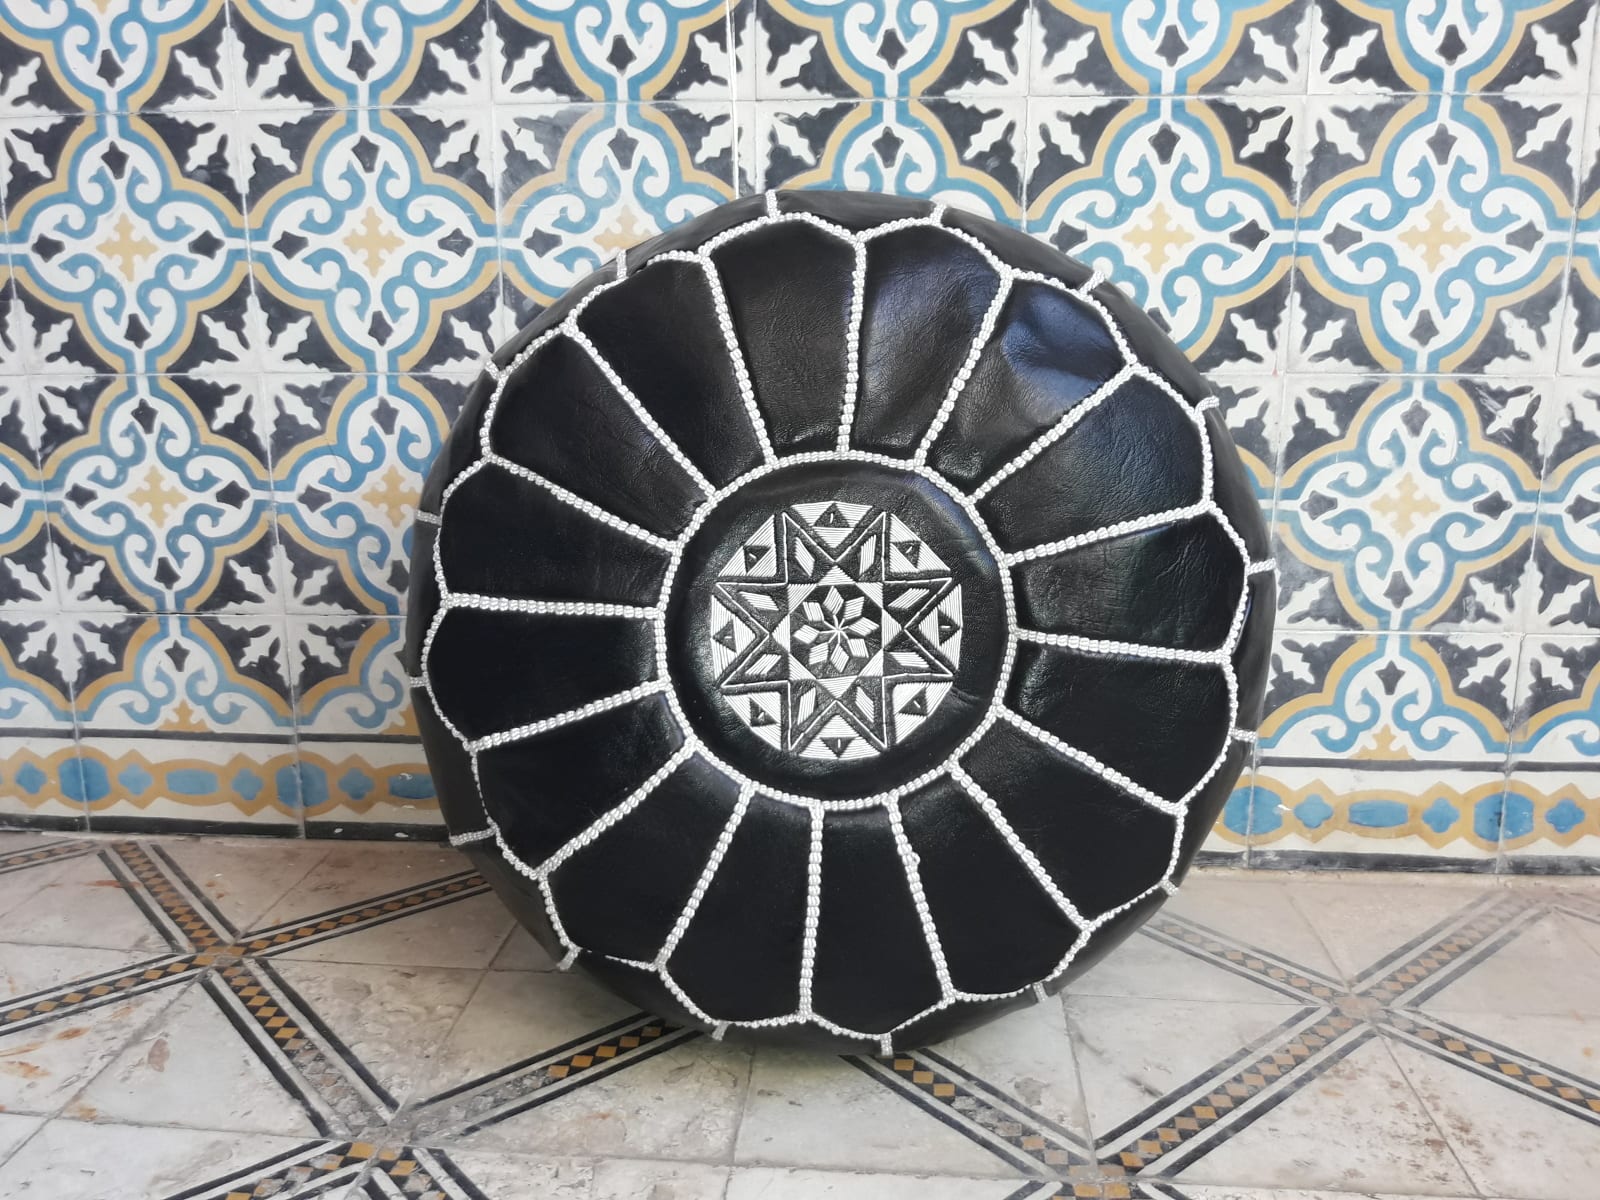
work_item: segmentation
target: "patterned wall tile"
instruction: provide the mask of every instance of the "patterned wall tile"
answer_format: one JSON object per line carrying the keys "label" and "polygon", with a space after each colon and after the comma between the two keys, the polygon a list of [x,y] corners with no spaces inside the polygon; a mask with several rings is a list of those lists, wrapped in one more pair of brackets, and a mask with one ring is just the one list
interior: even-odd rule
{"label": "patterned wall tile", "polygon": [[734,113],[732,104],[582,105],[505,106],[499,109],[495,158],[499,176],[499,230],[508,289],[523,302],[547,303],[623,249],[732,198],[734,191]]}
{"label": "patterned wall tile", "polygon": [[26,377],[0,375],[0,612],[16,608],[50,611],[58,605],[55,554],[49,531],[44,487],[38,459],[39,443],[38,409]]}
{"label": "patterned wall tile", "polygon": [[416,726],[410,704],[407,676],[399,660],[404,626],[398,618],[353,616],[288,617],[288,656],[295,701],[295,726],[302,735],[341,736],[353,741],[390,736],[416,736]]}
{"label": "patterned wall tile", "polygon": [[1536,511],[1540,500],[1541,416],[1552,405],[1553,380],[1527,382],[1482,378],[1425,379],[1291,375],[1285,414],[1286,448],[1275,513],[1281,626],[1386,629],[1520,627]]}
{"label": "patterned wall tile", "polygon": [[230,98],[229,73],[223,63],[230,35],[223,0],[168,0],[162,3],[116,0],[93,4],[54,4],[25,0],[0,8],[0,95],[14,111],[127,111],[225,106]]}
{"label": "patterned wall tile", "polygon": [[1304,89],[1310,0],[1215,0],[1211,3],[1177,0],[1146,6],[1130,5],[1118,0],[1034,0],[1037,20],[1030,90],[1035,95],[1193,94],[1198,92],[1293,93]]}
{"label": "patterned wall tile", "polygon": [[1030,100],[1029,111],[1028,229],[1065,252],[1097,266],[1160,320],[1205,371],[1270,372],[1280,368],[1294,237],[1301,101],[1289,98],[1214,100]]}
{"label": "patterned wall tile", "polygon": [[186,370],[238,358],[212,346],[206,323],[240,306],[246,282],[246,251],[241,211],[242,192],[231,116],[208,113],[150,113],[139,116],[29,117],[0,122],[6,172],[0,191],[7,215],[7,243],[13,258],[18,297],[5,313],[5,340],[18,345],[28,372],[41,374]]}
{"label": "patterned wall tile", "polygon": [[763,99],[857,96],[883,98],[914,96],[969,95],[1024,96],[1031,29],[1028,0],[950,0],[934,5],[897,4],[871,0],[762,0],[756,6],[750,49],[756,96]]}
{"label": "patterned wall tile", "polygon": [[148,828],[150,823],[197,832],[229,832],[241,829],[273,827],[294,832],[301,826],[299,769],[294,747],[286,742],[260,742],[174,737],[109,737],[88,733],[81,735],[75,761],[63,770],[66,796],[86,804],[90,831]]}
{"label": "patterned wall tile", "polygon": [[301,744],[299,756],[299,795],[308,836],[362,836],[361,828],[370,824],[436,826],[441,822],[433,783],[419,742],[369,742],[309,741]]}
{"label": "patterned wall tile", "polygon": [[1566,632],[1600,631],[1600,387],[1582,379],[1559,380],[1558,407],[1550,424],[1545,475],[1541,493],[1537,539],[1533,554],[1530,629]]}
{"label": "patterned wall tile", "polygon": [[36,393],[42,412],[44,474],[60,571],[60,593],[69,608],[136,611],[263,610],[276,604],[266,420],[255,375],[99,377],[39,385]]}
{"label": "patterned wall tile", "polygon": [[1349,850],[1382,838],[1389,853],[1425,853],[1445,847],[1452,856],[1481,857],[1497,853],[1504,792],[1504,769],[1511,742],[1516,645],[1499,636],[1330,633],[1283,631],[1275,638],[1249,823],[1253,844],[1285,849]]}
{"label": "patterned wall tile", "polygon": [[240,738],[286,736],[293,725],[283,619],[279,616],[149,616],[129,614],[71,617],[62,658],[72,688],[78,728],[87,736],[99,732],[169,732],[186,735],[230,735]]}
{"label": "patterned wall tile", "polygon": [[979,98],[932,98],[906,101],[809,101],[763,102],[756,106],[755,151],[757,166],[752,182],[756,188],[846,188],[925,197],[1014,224],[1021,224],[1022,145],[1026,110],[1022,101]]}
{"label": "patterned wall tile", "polygon": [[1500,771],[1428,768],[1421,770],[1350,767],[1331,762],[1315,767],[1265,762],[1257,769],[1248,801],[1252,862],[1265,865],[1282,852],[1309,852],[1322,855],[1402,855],[1490,863],[1498,852],[1507,800],[1507,780]]}
{"label": "patterned wall tile", "polygon": [[575,101],[726,100],[732,97],[734,67],[729,45],[729,14],[724,0],[633,0],[625,5],[593,0],[554,5],[543,0],[489,0],[493,26],[492,77],[496,100],[514,103]]}
{"label": "patterned wall tile", "polygon": [[1600,772],[1594,765],[1600,754],[1600,643],[1591,637],[1531,634],[1524,641],[1518,673],[1518,720],[1506,817],[1508,853],[1518,857],[1555,855],[1600,854]]}
{"label": "patterned wall tile", "polygon": [[1560,359],[1560,373],[1600,377],[1600,104],[1594,103],[1592,91],[1587,111],[1577,197],[1578,202],[1568,275],[1568,295],[1563,317]]}
{"label": "patterned wall tile", "polygon": [[1213,378],[1211,382],[1226,424],[1243,461],[1264,516],[1270,519],[1276,491],[1284,437],[1284,394],[1285,380],[1284,376],[1224,375]]}
{"label": "patterned wall tile", "polygon": [[0,737],[0,828],[35,827],[86,829],[88,811],[83,798],[82,777],[78,747],[70,734],[55,736]]}
{"label": "patterned wall tile", "polygon": [[1579,97],[1384,96],[1311,98],[1307,114],[1307,164],[1299,227],[1298,281],[1291,367],[1341,370],[1496,373],[1552,373],[1556,363],[1550,327],[1559,302],[1576,167],[1575,121],[1583,103]]}
{"label": "patterned wall tile", "polygon": [[482,0],[372,0],[357,7],[339,0],[307,0],[289,5],[278,0],[230,0],[234,11],[231,63],[243,106],[363,106],[485,104],[489,97],[486,16]]}
{"label": "patterned wall tile", "polygon": [[1481,4],[1420,5],[1402,0],[1314,0],[1310,88],[1315,92],[1387,91],[1408,92],[1513,92],[1531,94],[1582,90],[1588,71],[1593,42],[1595,9],[1590,0],[1487,0]]}
{"label": "patterned wall tile", "polygon": [[290,613],[400,613],[409,580],[411,526],[421,482],[463,400],[471,378],[439,376],[329,376],[318,378],[275,375],[266,378],[283,603]]}
{"label": "patterned wall tile", "polygon": [[251,164],[246,176],[250,207],[250,237],[262,333],[257,358],[265,370],[409,371],[476,366],[483,356],[487,317],[496,302],[497,263],[488,116],[482,111],[450,108],[245,113],[241,137]]}

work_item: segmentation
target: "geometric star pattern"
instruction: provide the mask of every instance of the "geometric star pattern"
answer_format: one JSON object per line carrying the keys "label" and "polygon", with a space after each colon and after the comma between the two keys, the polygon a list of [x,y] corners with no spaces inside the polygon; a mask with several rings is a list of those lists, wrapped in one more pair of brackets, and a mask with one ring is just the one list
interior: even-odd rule
{"label": "geometric star pattern", "polygon": [[719,574],[711,605],[709,630],[719,690],[726,703],[757,736],[774,747],[803,757],[832,760],[868,758],[899,742],[922,724],[949,692],[961,653],[961,590],[944,563],[900,517],[858,504],[825,501],[797,504],[761,524],[729,558]]}

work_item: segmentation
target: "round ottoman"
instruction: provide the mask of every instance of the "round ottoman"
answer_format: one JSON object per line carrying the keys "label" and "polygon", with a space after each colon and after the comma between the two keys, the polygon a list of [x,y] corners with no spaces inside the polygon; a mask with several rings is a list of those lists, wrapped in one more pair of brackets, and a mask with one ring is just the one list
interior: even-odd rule
{"label": "round ottoman", "polygon": [[1251,489],[1206,383],[1152,321],[1088,269],[1016,230],[925,202],[845,192],[779,192],[735,201],[634,248],[583,281],[506,344],[484,370],[427,482],[417,519],[406,650],[420,727],[450,832],[545,948],[651,1012],[713,1031],[874,1053],[926,1043],[1057,990],[1148,918],[1177,885],[1247,760],[1260,712],[1273,607],[1268,539]]}

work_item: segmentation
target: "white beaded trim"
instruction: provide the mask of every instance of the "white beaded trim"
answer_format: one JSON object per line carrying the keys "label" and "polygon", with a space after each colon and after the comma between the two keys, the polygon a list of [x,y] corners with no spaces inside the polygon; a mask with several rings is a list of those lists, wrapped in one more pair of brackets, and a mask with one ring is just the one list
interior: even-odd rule
{"label": "white beaded trim", "polygon": [[972,494],[974,500],[980,500],[1001,483],[1028,464],[1066,434],[1137,373],[1134,367],[1126,365],[1065,413],[1056,423],[1040,434],[1018,454],[993,472]]}
{"label": "white beaded trim", "polygon": [[[739,799],[663,946],[651,962],[617,961],[655,973],[684,1008],[721,1038],[730,1027],[757,1028],[810,1024],[844,1038],[876,1043],[881,1053],[891,1053],[895,1034],[955,1003],[997,1000],[1030,991],[1043,1000],[1045,983],[1065,971],[1095,929],[1158,891],[1171,894],[1187,805],[1220,769],[1231,741],[1255,742],[1254,732],[1236,728],[1238,687],[1231,661],[1247,612],[1248,590],[1244,588],[1223,649],[1192,651],[1018,630],[1010,568],[1034,559],[1200,515],[1213,514],[1241,554],[1248,575],[1275,570],[1272,559],[1252,563],[1242,538],[1214,500],[1211,446],[1201,414],[1218,404],[1213,395],[1190,407],[1168,382],[1138,361],[1115,319],[1091,293],[1105,281],[1098,269],[1077,289],[1054,277],[1011,267],[968,232],[943,225],[943,205],[921,218],[903,218],[856,233],[807,212],[782,213],[777,193],[767,192],[764,215],[716,235],[693,252],[671,251],[646,261],[695,261],[704,269],[743,401],[763,454],[763,465],[717,490],[666,436],[575,323],[592,299],[628,277],[625,253],[614,259],[613,277],[578,300],[561,324],[532,340],[503,368],[491,358],[484,370],[495,384],[479,433],[482,456],[447,485],[437,513],[418,512],[419,521],[440,526],[452,492],[480,469],[495,467],[534,483],[589,517],[670,555],[665,583],[655,606],[535,600],[449,592],[439,551],[432,564],[441,604],[424,638],[419,675],[407,682],[427,694],[446,729],[469,751],[477,791],[479,752],[662,693],[686,737],[682,746],[645,783],[535,868],[518,858],[488,814],[487,828],[452,836],[455,846],[493,839],[509,865],[536,882],[568,969],[581,953],[561,923],[548,880],[555,870],[633,812],[684,761],[698,753],[740,785]],[[938,769],[881,794],[850,801],[831,801],[768,790],[721,763],[689,728],[665,666],[665,601],[689,539],[718,501],[779,466],[832,460],[876,463],[917,473],[965,509],[1000,566],[1008,634],[994,699],[977,727]],[[1038,546],[1002,554],[975,506],[1001,479],[991,477],[969,497],[927,467],[926,456],[951,415],[1016,281],[1043,282],[1096,310],[1127,365],[1062,420],[1076,422],[1132,375],[1149,379],[1178,402],[1200,427],[1203,501]],[[773,451],[711,253],[731,240],[780,221],[809,224],[848,242],[854,249],[849,367],[836,452],[777,456]],[[1019,640],[1106,654],[1221,666],[1229,688],[1229,737],[1209,769],[1179,802],[1167,801],[1003,706]],[[910,461],[850,449],[858,381],[867,243],[890,232],[931,225],[977,249],[1002,280],[956,378]],[[669,540],[633,524],[493,451],[493,417],[510,376],[556,335],[576,339],[658,440],[708,497],[684,532]],[[548,718],[474,740],[466,739],[438,706],[427,670],[434,638],[446,613],[453,607],[650,620],[656,627],[657,679]],[[899,811],[901,798],[945,775],[961,785],[1081,934],[1045,979],[1008,993],[967,993],[954,989]],[[756,792],[809,809],[813,832],[808,860],[807,919],[800,1006],[791,1015],[748,1021],[721,1020],[704,1011],[672,977],[666,965],[692,921]],[[1172,855],[1161,882],[1092,920],[1084,918],[958,760],[1000,719],[1175,820]],[[872,808],[884,804],[941,989],[939,1001],[882,1034],[850,1030],[812,1011],[810,987],[820,909],[822,821],[826,810]],[[1041,434],[1053,442],[1071,427]],[[1045,447],[1024,449],[1029,461]],[[1002,468],[1008,476],[1025,463]]]}

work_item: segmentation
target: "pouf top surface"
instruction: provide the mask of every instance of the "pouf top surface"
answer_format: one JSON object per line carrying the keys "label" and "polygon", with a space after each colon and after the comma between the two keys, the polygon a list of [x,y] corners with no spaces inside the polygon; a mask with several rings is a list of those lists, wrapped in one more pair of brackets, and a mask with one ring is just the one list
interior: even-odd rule
{"label": "pouf top surface", "polygon": [[1259,714],[1272,616],[1271,565],[1258,505],[1207,385],[1155,325],[1096,274],[1017,231],[921,201],[798,191],[738,200],[629,251],[578,285],[500,350],[481,378],[427,484],[419,514],[407,652],[423,733],[448,823],[538,937],[647,1007],[710,1027],[878,1049],[921,1042],[1059,986],[1150,914],[1181,877],[1248,755]]}

